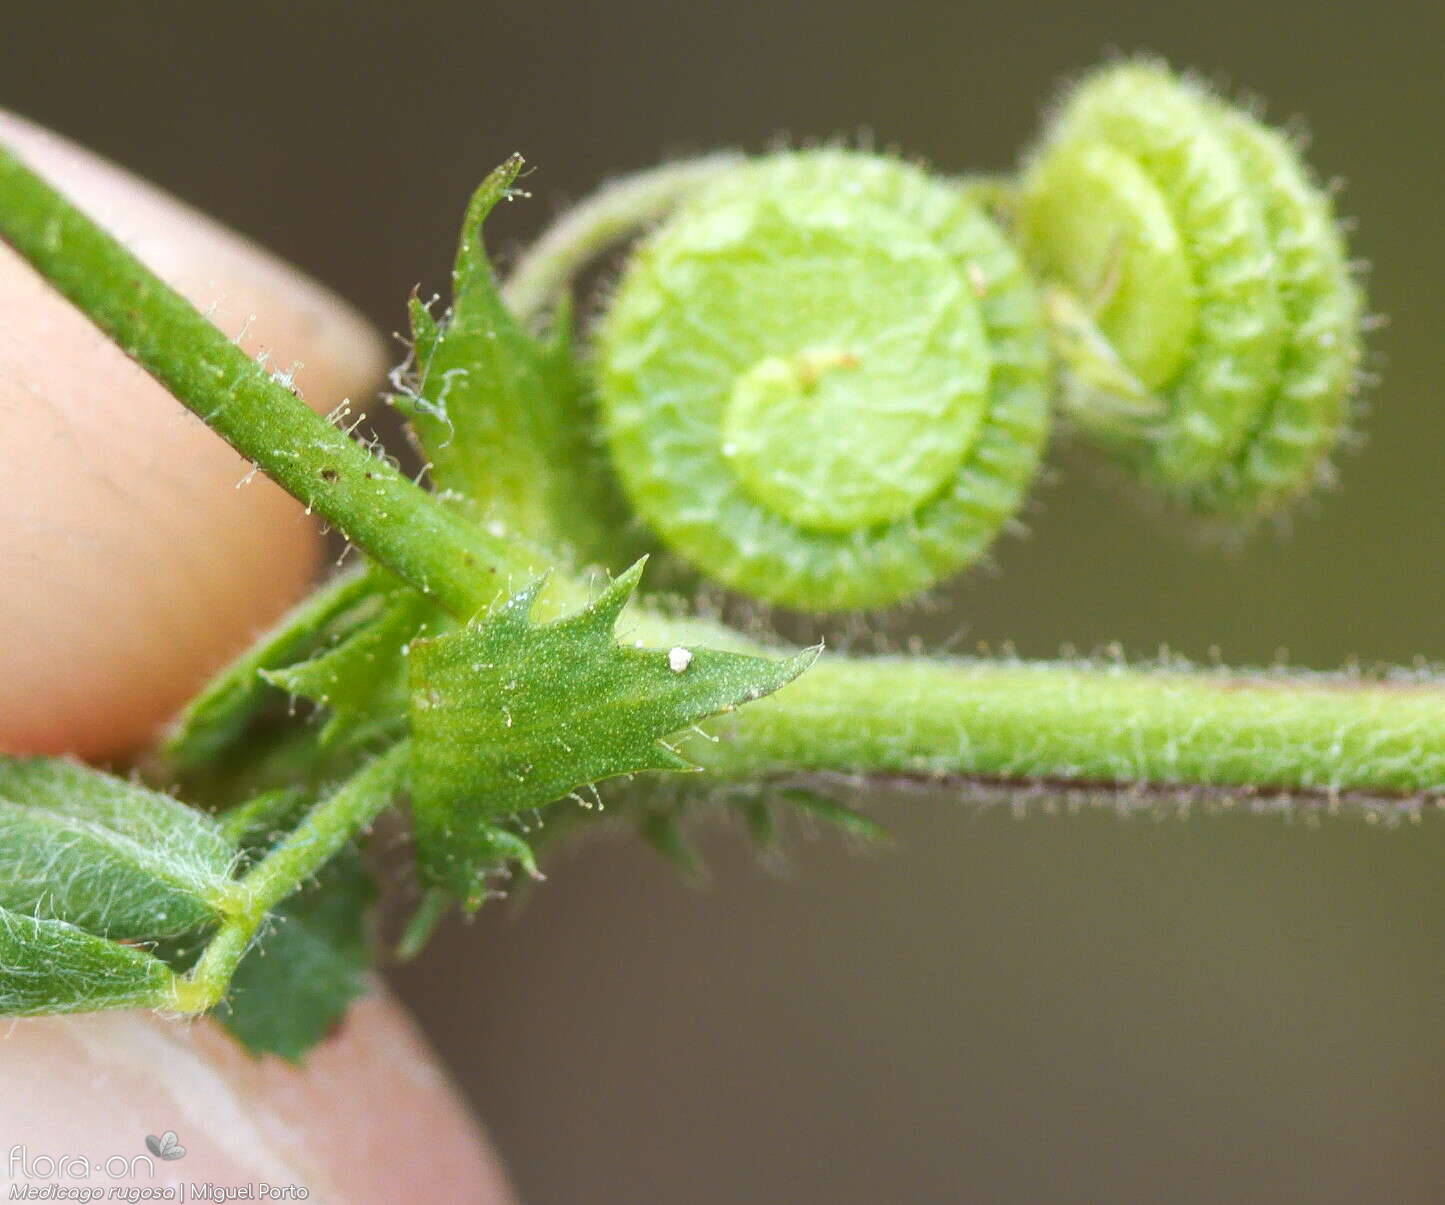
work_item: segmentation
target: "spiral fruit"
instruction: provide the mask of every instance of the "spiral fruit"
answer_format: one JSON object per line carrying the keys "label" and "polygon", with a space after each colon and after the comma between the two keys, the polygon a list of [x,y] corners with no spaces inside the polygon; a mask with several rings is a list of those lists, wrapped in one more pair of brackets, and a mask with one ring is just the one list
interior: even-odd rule
{"label": "spiral fruit", "polygon": [[1155,63],[1130,62],[1103,69],[1083,82],[1065,103],[1025,173],[1015,213],[1025,253],[1042,275],[1076,297],[1141,390],[1162,402],[1158,420],[1084,424],[1154,486],[1199,510],[1238,515],[1267,513],[1303,493],[1327,474],[1327,458],[1345,427],[1360,358],[1361,298],[1328,197],[1312,180],[1293,145],[1251,116]]}
{"label": "spiral fruit", "polygon": [[664,543],[706,575],[748,596],[809,612],[881,607],[916,594],[975,560],[1019,507],[1039,460],[1047,430],[1048,350],[1036,294],[1015,251],[989,217],[957,188],[893,159],[839,149],[771,155],[733,168],[688,199],[631,257],[594,341],[604,428],[618,476],[634,507]]}

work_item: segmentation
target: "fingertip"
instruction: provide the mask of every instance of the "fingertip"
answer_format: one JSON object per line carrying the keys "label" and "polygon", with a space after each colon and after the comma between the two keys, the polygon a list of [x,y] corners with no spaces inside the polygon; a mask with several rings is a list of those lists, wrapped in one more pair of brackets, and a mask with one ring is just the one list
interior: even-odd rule
{"label": "fingertip", "polygon": [[344,396],[360,399],[384,377],[389,353],[379,333],[357,310],[328,289],[257,244],[115,164],[22,117],[0,110],[0,139],[126,245],[128,249],[254,355],[264,352],[277,372],[296,368],[296,385],[315,407],[325,409]]}
{"label": "fingertip", "polygon": [[[94,329],[8,249],[0,245],[0,481],[0,631],[0,751],[71,752],[94,758],[120,755],[148,743],[203,679],[295,599],[315,572],[318,544],[315,529],[292,500],[259,476]],[[385,370],[385,345],[363,318],[328,291],[247,241],[116,167],[22,119],[0,113],[0,139],[63,189],[253,354],[264,352],[279,372],[295,371],[295,383],[312,406],[326,412],[348,397],[362,410]]]}
{"label": "fingertip", "polygon": [[[243,1189],[251,1185],[303,1185],[313,1200],[368,1205],[406,1201],[505,1205],[513,1199],[500,1164],[482,1141],[479,1129],[403,1012],[380,990],[354,1005],[339,1030],[296,1067],[272,1057],[252,1059],[213,1021],[181,1022],[143,1014],[100,1014],[19,1021],[0,1040],[0,1074],[9,1089],[0,1094],[0,1130],[25,1149],[34,1172],[34,1156],[75,1154],[98,1164],[117,1154],[132,1162],[131,1177],[140,1187],[166,1183],[168,1178]],[[145,1161],[145,1136],[173,1132],[185,1154],[174,1161]]]}

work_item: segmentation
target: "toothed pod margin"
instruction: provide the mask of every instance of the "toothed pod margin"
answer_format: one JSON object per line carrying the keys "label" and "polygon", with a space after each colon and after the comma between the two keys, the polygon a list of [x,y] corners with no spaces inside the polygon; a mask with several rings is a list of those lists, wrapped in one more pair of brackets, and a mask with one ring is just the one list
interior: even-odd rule
{"label": "toothed pod margin", "polygon": [[1035,292],[1015,251],[983,211],[955,189],[897,160],[836,149],[773,155],[738,166],[696,194],[635,251],[595,336],[603,420],[617,472],[634,507],[665,543],[709,577],[754,598],[810,612],[882,607],[914,595],[974,561],[1020,506],[1046,441],[1048,372],[1047,338]]}
{"label": "toothed pod margin", "polygon": [[1164,402],[1165,416],[1155,424],[1082,424],[1164,492],[1203,511],[1244,516],[1275,510],[1319,482],[1346,423],[1360,358],[1361,299],[1330,204],[1286,138],[1158,64],[1130,63],[1104,69],[1084,81],[1065,102],[1025,173],[1016,214],[1024,251],[1043,276],[1073,293],[1143,390]]}

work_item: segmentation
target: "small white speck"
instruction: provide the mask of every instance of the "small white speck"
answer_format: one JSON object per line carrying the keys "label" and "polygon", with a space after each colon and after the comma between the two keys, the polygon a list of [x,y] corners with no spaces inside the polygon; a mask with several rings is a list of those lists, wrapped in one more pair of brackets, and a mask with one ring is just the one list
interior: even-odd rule
{"label": "small white speck", "polygon": [[691,651],[682,647],[673,647],[668,654],[668,664],[671,670],[676,673],[682,673],[688,668],[694,658]]}

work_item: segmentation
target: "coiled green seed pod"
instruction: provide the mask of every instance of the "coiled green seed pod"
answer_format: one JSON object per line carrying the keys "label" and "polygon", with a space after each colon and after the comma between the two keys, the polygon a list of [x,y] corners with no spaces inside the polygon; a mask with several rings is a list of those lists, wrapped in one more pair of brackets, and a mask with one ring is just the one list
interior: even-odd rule
{"label": "coiled green seed pod", "polygon": [[733,168],[695,195],[636,250],[594,339],[604,426],[618,475],[635,508],[667,545],[707,575],[749,596],[804,611],[882,607],[917,593],[976,559],[1020,504],[1038,462],[1047,431],[1048,345],[1035,291],[1010,245],[983,211],[954,188],[896,160],[840,150],[777,154]]}
{"label": "coiled green seed pod", "polygon": [[[1015,214],[1025,253],[1045,277],[1066,289],[1075,304],[1055,313],[1089,314],[1141,397],[1159,399],[1158,417],[1119,421],[1102,408],[1090,423],[1086,396],[1082,423],[1162,491],[1201,510],[1242,516],[1263,513],[1293,499],[1319,480],[1345,424],[1360,357],[1360,299],[1327,195],[1314,184],[1294,148],[1283,136],[1159,65],[1129,62],[1096,72],[1067,100],[1025,173]],[[1079,378],[1096,377],[1085,355],[1065,344],[1064,357]]]}

